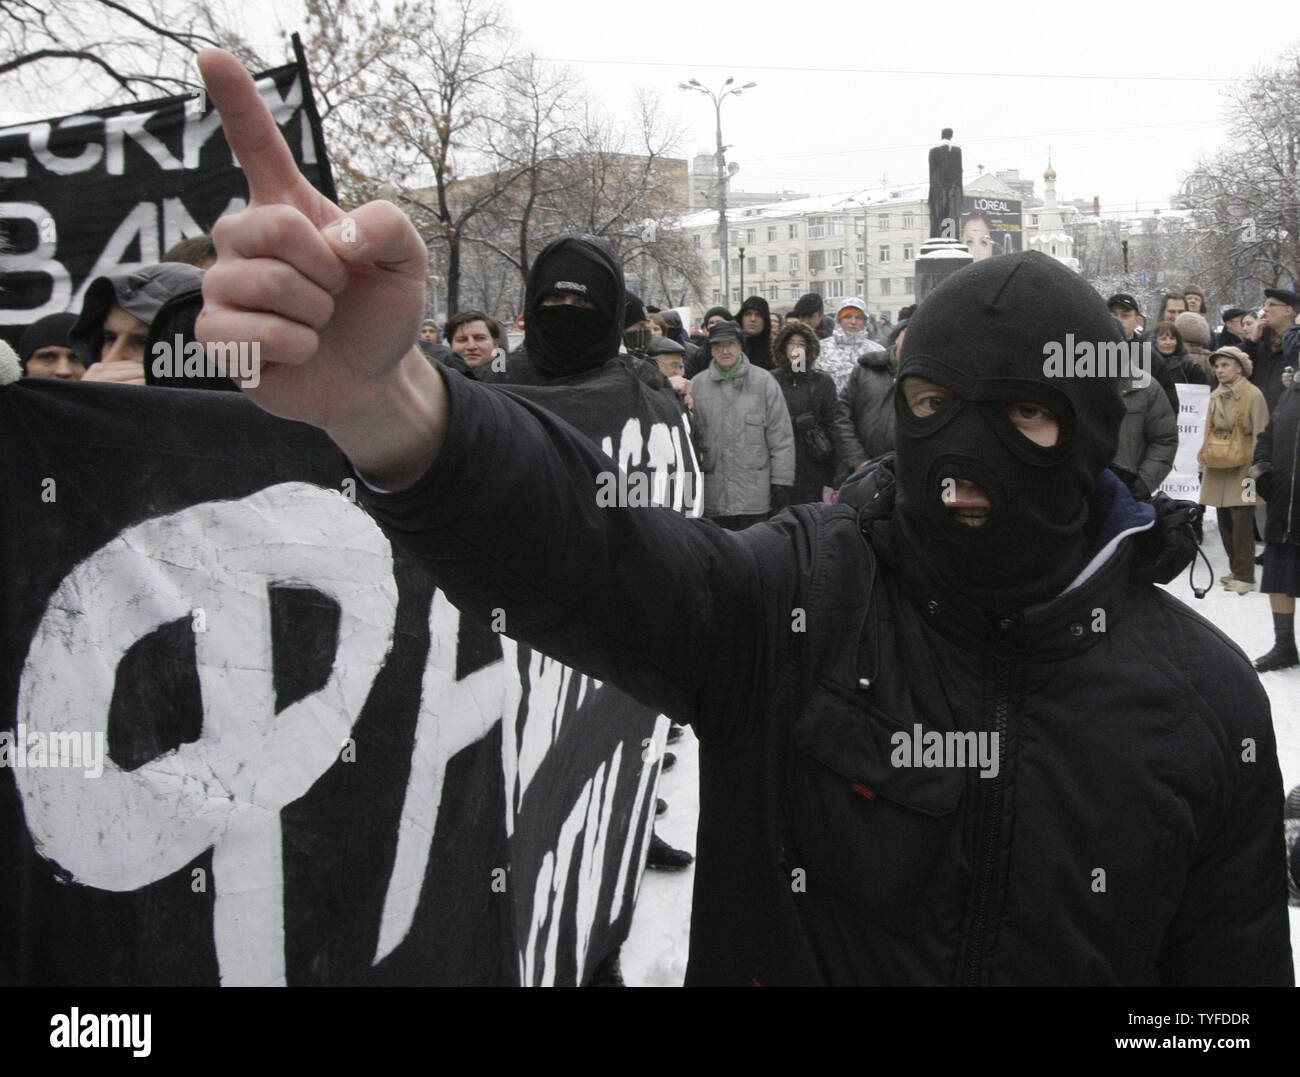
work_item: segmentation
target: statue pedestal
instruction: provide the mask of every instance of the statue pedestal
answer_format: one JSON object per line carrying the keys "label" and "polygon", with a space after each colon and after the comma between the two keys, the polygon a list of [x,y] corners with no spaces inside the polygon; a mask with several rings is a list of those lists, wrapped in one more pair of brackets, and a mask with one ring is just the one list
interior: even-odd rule
{"label": "statue pedestal", "polygon": [[951,274],[973,262],[973,257],[962,242],[952,239],[933,237],[922,244],[916,262],[916,300],[920,304],[934,288]]}

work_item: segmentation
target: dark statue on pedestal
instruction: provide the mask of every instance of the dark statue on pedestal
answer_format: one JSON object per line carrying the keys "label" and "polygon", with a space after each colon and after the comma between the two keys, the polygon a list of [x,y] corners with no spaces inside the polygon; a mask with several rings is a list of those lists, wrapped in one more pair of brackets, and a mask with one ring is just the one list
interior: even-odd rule
{"label": "dark statue on pedestal", "polygon": [[[945,127],[941,132],[942,144],[934,147],[929,152],[929,192],[930,236],[954,239],[959,238],[963,194],[962,179],[962,157],[960,148],[952,144],[953,130]],[[944,221],[952,222],[945,227]]]}

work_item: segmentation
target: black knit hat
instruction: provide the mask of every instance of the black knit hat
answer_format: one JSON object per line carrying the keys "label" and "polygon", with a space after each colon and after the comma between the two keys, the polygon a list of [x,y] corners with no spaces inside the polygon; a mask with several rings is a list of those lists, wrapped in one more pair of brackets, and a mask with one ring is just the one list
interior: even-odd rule
{"label": "black knit hat", "polygon": [[707,324],[710,318],[716,315],[721,315],[723,319],[729,321],[734,320],[732,314],[727,308],[720,306],[716,306],[708,309],[705,313],[701,324]]}
{"label": "black knit hat", "polygon": [[791,312],[792,316],[800,318],[815,314],[821,314],[825,311],[822,297],[816,293],[806,293],[799,298]]}
{"label": "black knit hat", "polygon": [[18,356],[24,368],[28,359],[39,349],[51,346],[57,346],[72,349],[81,357],[79,349],[75,347],[69,337],[69,331],[77,320],[77,315],[69,312],[48,315],[30,324],[19,339]]}

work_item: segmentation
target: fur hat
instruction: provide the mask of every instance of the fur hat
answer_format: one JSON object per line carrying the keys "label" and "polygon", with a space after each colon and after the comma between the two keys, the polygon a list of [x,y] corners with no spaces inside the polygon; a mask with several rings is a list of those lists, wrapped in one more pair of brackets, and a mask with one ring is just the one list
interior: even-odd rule
{"label": "fur hat", "polygon": [[1174,324],[1185,343],[1195,345],[1205,345],[1209,343],[1210,337],[1210,329],[1206,320],[1201,314],[1189,311],[1179,314],[1174,320]]}
{"label": "fur hat", "polygon": [[1249,378],[1252,372],[1253,366],[1252,361],[1245,351],[1235,346],[1225,346],[1218,349],[1210,355],[1209,360],[1212,366],[1218,357],[1227,357],[1233,359],[1241,366],[1244,376]]}
{"label": "fur hat", "polygon": [[815,332],[800,321],[790,321],[777,334],[772,347],[772,358],[777,369],[786,365],[786,344],[794,337],[800,337],[805,345],[805,354],[806,369],[812,370],[820,351],[820,342]]}

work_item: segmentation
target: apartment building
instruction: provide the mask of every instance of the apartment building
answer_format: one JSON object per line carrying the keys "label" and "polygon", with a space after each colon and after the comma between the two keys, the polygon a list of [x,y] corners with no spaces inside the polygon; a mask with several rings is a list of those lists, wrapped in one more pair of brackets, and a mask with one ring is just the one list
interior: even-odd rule
{"label": "apartment building", "polygon": [[[915,302],[915,263],[922,244],[930,235],[927,185],[920,184],[728,208],[729,295],[723,296],[717,210],[702,210],[681,219],[680,225],[707,262],[711,291],[710,304],[736,309],[747,295],[763,295],[777,313],[788,313],[800,296],[810,291],[822,295],[828,312],[847,296],[862,296],[873,314],[895,320],[898,310]],[[988,172],[966,184],[966,194],[1001,198],[1019,204],[1023,192]]]}

